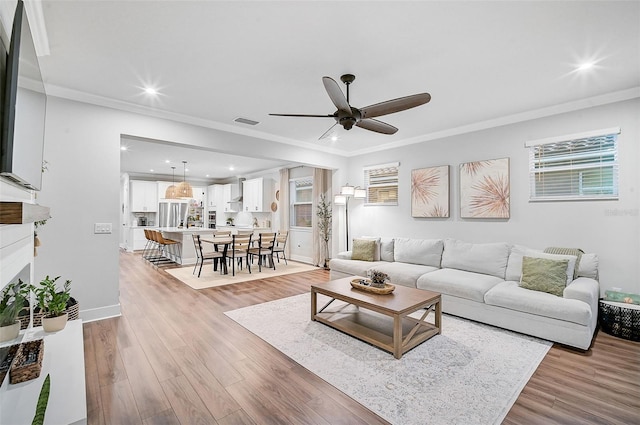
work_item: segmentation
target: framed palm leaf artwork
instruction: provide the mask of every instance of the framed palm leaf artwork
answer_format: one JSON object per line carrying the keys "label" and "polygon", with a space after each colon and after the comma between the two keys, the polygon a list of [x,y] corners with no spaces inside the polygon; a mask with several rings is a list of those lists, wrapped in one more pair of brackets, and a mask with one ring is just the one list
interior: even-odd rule
{"label": "framed palm leaf artwork", "polygon": [[510,218],[510,191],[509,158],[502,158],[489,160],[469,162],[460,164],[460,218]]}
{"label": "framed palm leaf artwork", "polygon": [[412,170],[411,175],[411,213],[412,217],[428,217],[449,218],[449,165],[417,169]]}

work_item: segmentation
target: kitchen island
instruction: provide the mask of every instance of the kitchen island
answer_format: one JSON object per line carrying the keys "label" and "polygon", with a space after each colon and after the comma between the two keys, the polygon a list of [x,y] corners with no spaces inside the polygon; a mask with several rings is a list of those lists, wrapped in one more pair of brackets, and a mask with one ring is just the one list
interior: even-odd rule
{"label": "kitchen island", "polygon": [[[222,230],[231,230],[232,234],[237,234],[237,230],[253,230],[255,239],[260,232],[268,232],[272,230],[266,228],[226,226],[218,229],[213,229],[201,227],[191,227],[187,228],[173,227],[155,227],[153,229],[161,232],[164,238],[174,240],[181,243],[181,247],[182,259],[169,255],[170,258],[177,263],[184,265],[195,264],[197,257],[193,241],[192,235],[212,236],[214,232]],[[207,249],[207,244],[204,244],[204,248]]]}

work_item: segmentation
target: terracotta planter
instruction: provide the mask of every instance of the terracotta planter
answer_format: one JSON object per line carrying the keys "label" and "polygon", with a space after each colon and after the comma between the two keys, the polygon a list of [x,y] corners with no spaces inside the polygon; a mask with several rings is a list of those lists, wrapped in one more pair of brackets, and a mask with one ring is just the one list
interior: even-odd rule
{"label": "terracotta planter", "polygon": [[64,313],[63,315],[49,318],[45,317],[42,320],[42,325],[45,332],[54,332],[59,331],[65,328],[68,318],[68,314]]}
{"label": "terracotta planter", "polygon": [[16,322],[12,325],[0,327],[0,342],[10,341],[18,337],[20,330],[21,323],[20,320],[16,320]]}

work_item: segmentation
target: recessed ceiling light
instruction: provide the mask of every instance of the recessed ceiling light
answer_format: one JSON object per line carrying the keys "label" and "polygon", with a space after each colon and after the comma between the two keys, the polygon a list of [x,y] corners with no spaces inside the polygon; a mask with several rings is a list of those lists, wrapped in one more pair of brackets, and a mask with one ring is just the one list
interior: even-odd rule
{"label": "recessed ceiling light", "polygon": [[158,93],[157,89],[156,89],[152,87],[145,87],[144,90],[145,93],[149,95],[157,95]]}
{"label": "recessed ceiling light", "polygon": [[206,174],[207,179],[209,177],[211,176],[208,174]]}
{"label": "recessed ceiling light", "polygon": [[577,67],[577,71],[584,71],[593,68],[594,64],[593,62],[585,62]]}
{"label": "recessed ceiling light", "polygon": [[172,161],[168,160],[165,160],[165,163],[169,163]]}
{"label": "recessed ceiling light", "polygon": [[336,141],[338,140],[338,136],[334,134],[335,135],[331,136],[331,140],[335,142]]}
{"label": "recessed ceiling light", "polygon": [[127,149],[127,147],[125,146],[121,146],[121,151],[126,151]]}
{"label": "recessed ceiling light", "polygon": [[234,166],[229,166],[229,170],[232,171],[234,171]]}
{"label": "recessed ceiling light", "polygon": [[185,172],[189,172],[190,170],[189,169],[185,169]]}
{"label": "recessed ceiling light", "polygon": [[154,172],[154,169],[150,169],[150,172]]}

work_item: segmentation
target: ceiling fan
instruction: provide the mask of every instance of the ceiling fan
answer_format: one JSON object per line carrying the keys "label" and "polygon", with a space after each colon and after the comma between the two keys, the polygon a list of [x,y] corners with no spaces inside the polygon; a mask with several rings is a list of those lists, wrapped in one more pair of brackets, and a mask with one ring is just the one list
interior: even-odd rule
{"label": "ceiling fan", "polygon": [[360,108],[352,107],[349,103],[349,86],[356,79],[354,74],[346,74],[339,77],[346,86],[346,98],[335,80],[326,76],[322,78],[324,86],[330,98],[337,109],[333,114],[322,115],[308,114],[268,114],[273,116],[334,118],[336,123],[318,139],[322,139],[329,136],[334,126],[340,124],[346,130],[350,130],[354,125],[364,129],[384,134],[395,134],[399,128],[373,118],[409,109],[429,102],[431,98],[430,93],[422,93],[390,100]]}

